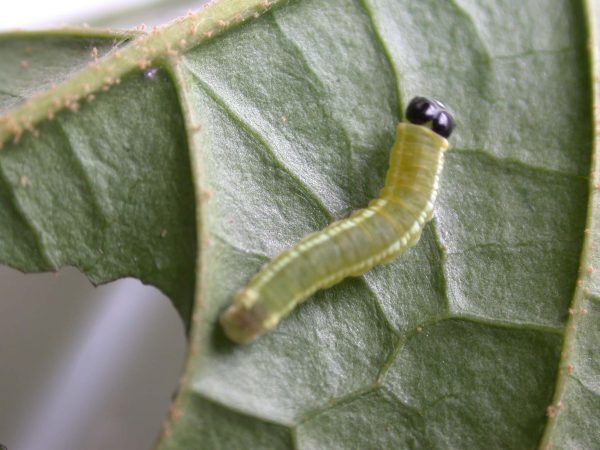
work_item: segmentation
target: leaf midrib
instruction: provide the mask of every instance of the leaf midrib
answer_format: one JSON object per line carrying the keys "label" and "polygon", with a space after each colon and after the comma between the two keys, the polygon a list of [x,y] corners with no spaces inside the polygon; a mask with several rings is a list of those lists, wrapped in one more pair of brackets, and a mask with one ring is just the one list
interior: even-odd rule
{"label": "leaf midrib", "polygon": [[[115,51],[83,69],[57,87],[40,93],[15,109],[0,117],[0,147],[12,138],[17,143],[23,134],[51,116],[64,109],[85,99],[88,94],[97,92],[118,83],[121,78],[137,68],[143,69],[161,60],[171,65],[176,65],[181,54],[252,18],[256,17],[286,0],[223,0],[207,5],[198,12],[184,17],[162,28],[140,36],[121,49]],[[1,37],[43,35],[40,31],[21,33],[7,33]],[[133,38],[134,34],[120,33],[100,33],[101,37],[123,37]],[[92,34],[89,30],[74,29],[77,34]]]}

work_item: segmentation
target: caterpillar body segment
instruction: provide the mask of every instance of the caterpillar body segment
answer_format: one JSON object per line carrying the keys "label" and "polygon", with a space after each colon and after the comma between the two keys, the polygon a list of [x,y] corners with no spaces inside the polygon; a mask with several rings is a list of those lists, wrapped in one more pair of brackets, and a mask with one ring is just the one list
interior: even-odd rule
{"label": "caterpillar body segment", "polygon": [[[407,108],[407,116],[423,120],[423,114],[416,114],[414,108],[426,109],[418,102],[427,102],[427,106],[433,105],[434,116],[422,124],[401,123],[397,126],[396,141],[392,149],[385,184],[378,197],[348,218],[334,222],[321,231],[309,234],[295,245],[281,253],[263,267],[250,281],[247,287],[237,293],[232,304],[221,316],[221,323],[227,336],[236,343],[249,343],[272,328],[296,306],[318,290],[333,286],[348,276],[359,276],[379,264],[389,262],[418,242],[424,226],[431,219],[448,142],[445,138],[450,134],[454,125],[451,117],[439,103],[416,97]],[[443,127],[435,132],[437,116],[449,121],[449,131]],[[431,114],[431,109],[424,112]]]}

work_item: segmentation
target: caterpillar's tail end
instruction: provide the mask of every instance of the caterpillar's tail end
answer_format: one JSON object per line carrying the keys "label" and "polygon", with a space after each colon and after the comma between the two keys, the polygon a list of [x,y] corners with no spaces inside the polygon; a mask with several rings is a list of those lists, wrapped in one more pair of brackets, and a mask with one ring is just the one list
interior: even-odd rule
{"label": "caterpillar's tail end", "polygon": [[240,344],[248,344],[252,342],[261,335],[267,331],[264,325],[264,314],[261,314],[260,307],[256,304],[251,307],[247,307],[242,303],[236,301],[220,316],[220,322],[227,337],[234,342]]}

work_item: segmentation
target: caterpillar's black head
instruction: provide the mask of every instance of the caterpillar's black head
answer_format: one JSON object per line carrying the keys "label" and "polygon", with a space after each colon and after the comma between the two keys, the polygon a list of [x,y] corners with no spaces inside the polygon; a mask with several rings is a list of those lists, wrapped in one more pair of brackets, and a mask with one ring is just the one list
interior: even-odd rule
{"label": "caterpillar's black head", "polygon": [[427,126],[444,138],[448,138],[452,132],[455,126],[454,119],[443,104],[436,100],[432,100],[422,97],[415,97],[410,102],[406,110],[406,117],[408,121],[414,124]]}

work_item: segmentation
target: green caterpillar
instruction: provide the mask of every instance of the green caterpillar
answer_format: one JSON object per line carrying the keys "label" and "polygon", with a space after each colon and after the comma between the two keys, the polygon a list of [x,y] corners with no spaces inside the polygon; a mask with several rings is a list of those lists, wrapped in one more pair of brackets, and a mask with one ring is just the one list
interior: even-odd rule
{"label": "green caterpillar", "polygon": [[237,293],[233,303],[221,316],[221,323],[226,334],[232,341],[243,344],[249,343],[278,324],[294,307],[320,289],[331,287],[349,276],[361,275],[376,265],[389,262],[418,242],[424,225],[431,220],[445,153],[448,147],[447,139],[454,128],[454,119],[441,103],[417,96],[407,105],[406,116],[409,123],[398,123],[396,141],[391,151],[390,163],[384,187],[377,198],[371,201],[367,208],[358,211],[348,218],[334,222],[321,231],[309,234],[294,246],[280,254],[262,268],[251,280],[246,288]]}

